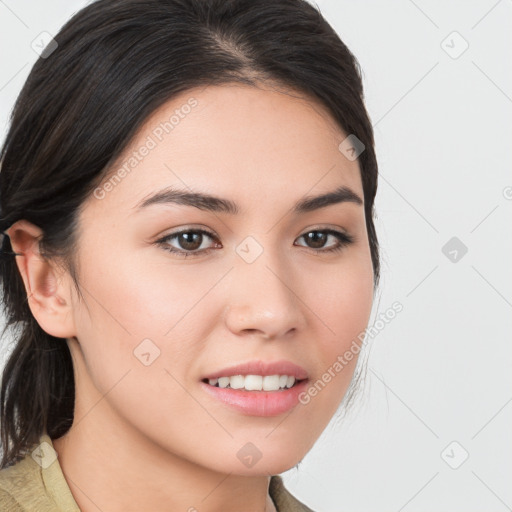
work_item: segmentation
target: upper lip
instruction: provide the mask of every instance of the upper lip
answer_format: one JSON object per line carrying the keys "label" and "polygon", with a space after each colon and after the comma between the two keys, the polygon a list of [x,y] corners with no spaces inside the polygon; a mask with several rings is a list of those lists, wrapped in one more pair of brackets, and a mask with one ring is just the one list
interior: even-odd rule
{"label": "upper lip", "polygon": [[259,375],[263,376],[280,375],[286,375],[295,377],[296,380],[306,379],[308,375],[305,369],[289,361],[284,360],[274,361],[251,361],[235,365],[221,369],[205,376],[204,379],[213,379],[223,377],[238,375]]}

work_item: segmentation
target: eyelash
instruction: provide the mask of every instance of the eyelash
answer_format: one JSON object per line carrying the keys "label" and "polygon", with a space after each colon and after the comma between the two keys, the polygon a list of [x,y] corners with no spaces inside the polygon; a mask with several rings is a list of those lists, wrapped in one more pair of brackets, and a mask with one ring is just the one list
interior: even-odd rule
{"label": "eyelash", "polygon": [[[184,233],[193,233],[206,234],[211,238],[217,240],[216,236],[208,231],[200,229],[188,229],[167,235],[157,240],[155,243],[161,246],[164,250],[184,258],[191,256],[193,257],[204,254],[207,254],[215,248],[204,249],[199,251],[194,251],[180,250],[168,245],[168,241],[173,239]],[[301,246],[309,249],[317,254],[322,253],[333,253],[338,252],[354,242],[354,238],[353,236],[343,232],[331,229],[315,229],[307,232],[300,236],[299,238],[303,237],[307,234],[312,232],[332,235],[337,238],[338,242],[336,245],[327,249],[317,249]]]}

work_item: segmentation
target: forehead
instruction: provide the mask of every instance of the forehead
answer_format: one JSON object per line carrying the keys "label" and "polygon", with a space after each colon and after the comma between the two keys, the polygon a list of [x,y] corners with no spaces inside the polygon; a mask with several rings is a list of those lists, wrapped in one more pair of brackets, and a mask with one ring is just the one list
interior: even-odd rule
{"label": "forehead", "polygon": [[253,87],[242,84],[228,84],[192,89],[182,92],[156,110],[145,122],[127,148],[110,170],[110,187],[101,208],[118,206],[132,208],[145,196],[166,186],[178,186],[234,198],[247,209],[260,207],[265,198],[273,204],[291,201],[309,193],[329,191],[341,185],[348,186],[362,197],[362,189],[358,162],[347,159],[339,149],[339,145],[347,136],[320,103],[295,91]]}

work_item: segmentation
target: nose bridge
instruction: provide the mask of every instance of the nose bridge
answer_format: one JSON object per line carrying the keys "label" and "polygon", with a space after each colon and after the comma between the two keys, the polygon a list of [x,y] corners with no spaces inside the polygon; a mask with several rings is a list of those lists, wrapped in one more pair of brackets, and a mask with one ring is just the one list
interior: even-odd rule
{"label": "nose bridge", "polygon": [[239,332],[245,330],[258,330],[263,335],[270,337],[277,337],[285,334],[290,330],[300,328],[303,321],[301,303],[293,290],[293,267],[285,261],[285,255],[279,253],[279,248],[272,248],[263,244],[252,237],[248,237],[236,247],[235,267],[232,272],[226,320],[230,329]]}

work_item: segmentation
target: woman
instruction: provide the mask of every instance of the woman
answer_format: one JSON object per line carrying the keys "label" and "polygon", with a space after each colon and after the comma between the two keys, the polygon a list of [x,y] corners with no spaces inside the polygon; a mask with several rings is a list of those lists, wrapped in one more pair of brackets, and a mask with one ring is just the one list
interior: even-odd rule
{"label": "woman", "polygon": [[352,349],[367,325],[379,274],[378,244],[372,217],[378,173],[372,129],[363,101],[362,85],[357,61],[317,10],[304,0],[97,0],[72,17],[35,64],[17,101],[3,150],[0,183],[2,243],[1,273],[7,326],[17,327],[14,350],[4,369],[0,401],[3,459],[0,474],[1,510],[124,511],[290,511],[311,510],[285,490],[279,474],[302,461],[350,391],[358,352]]}

